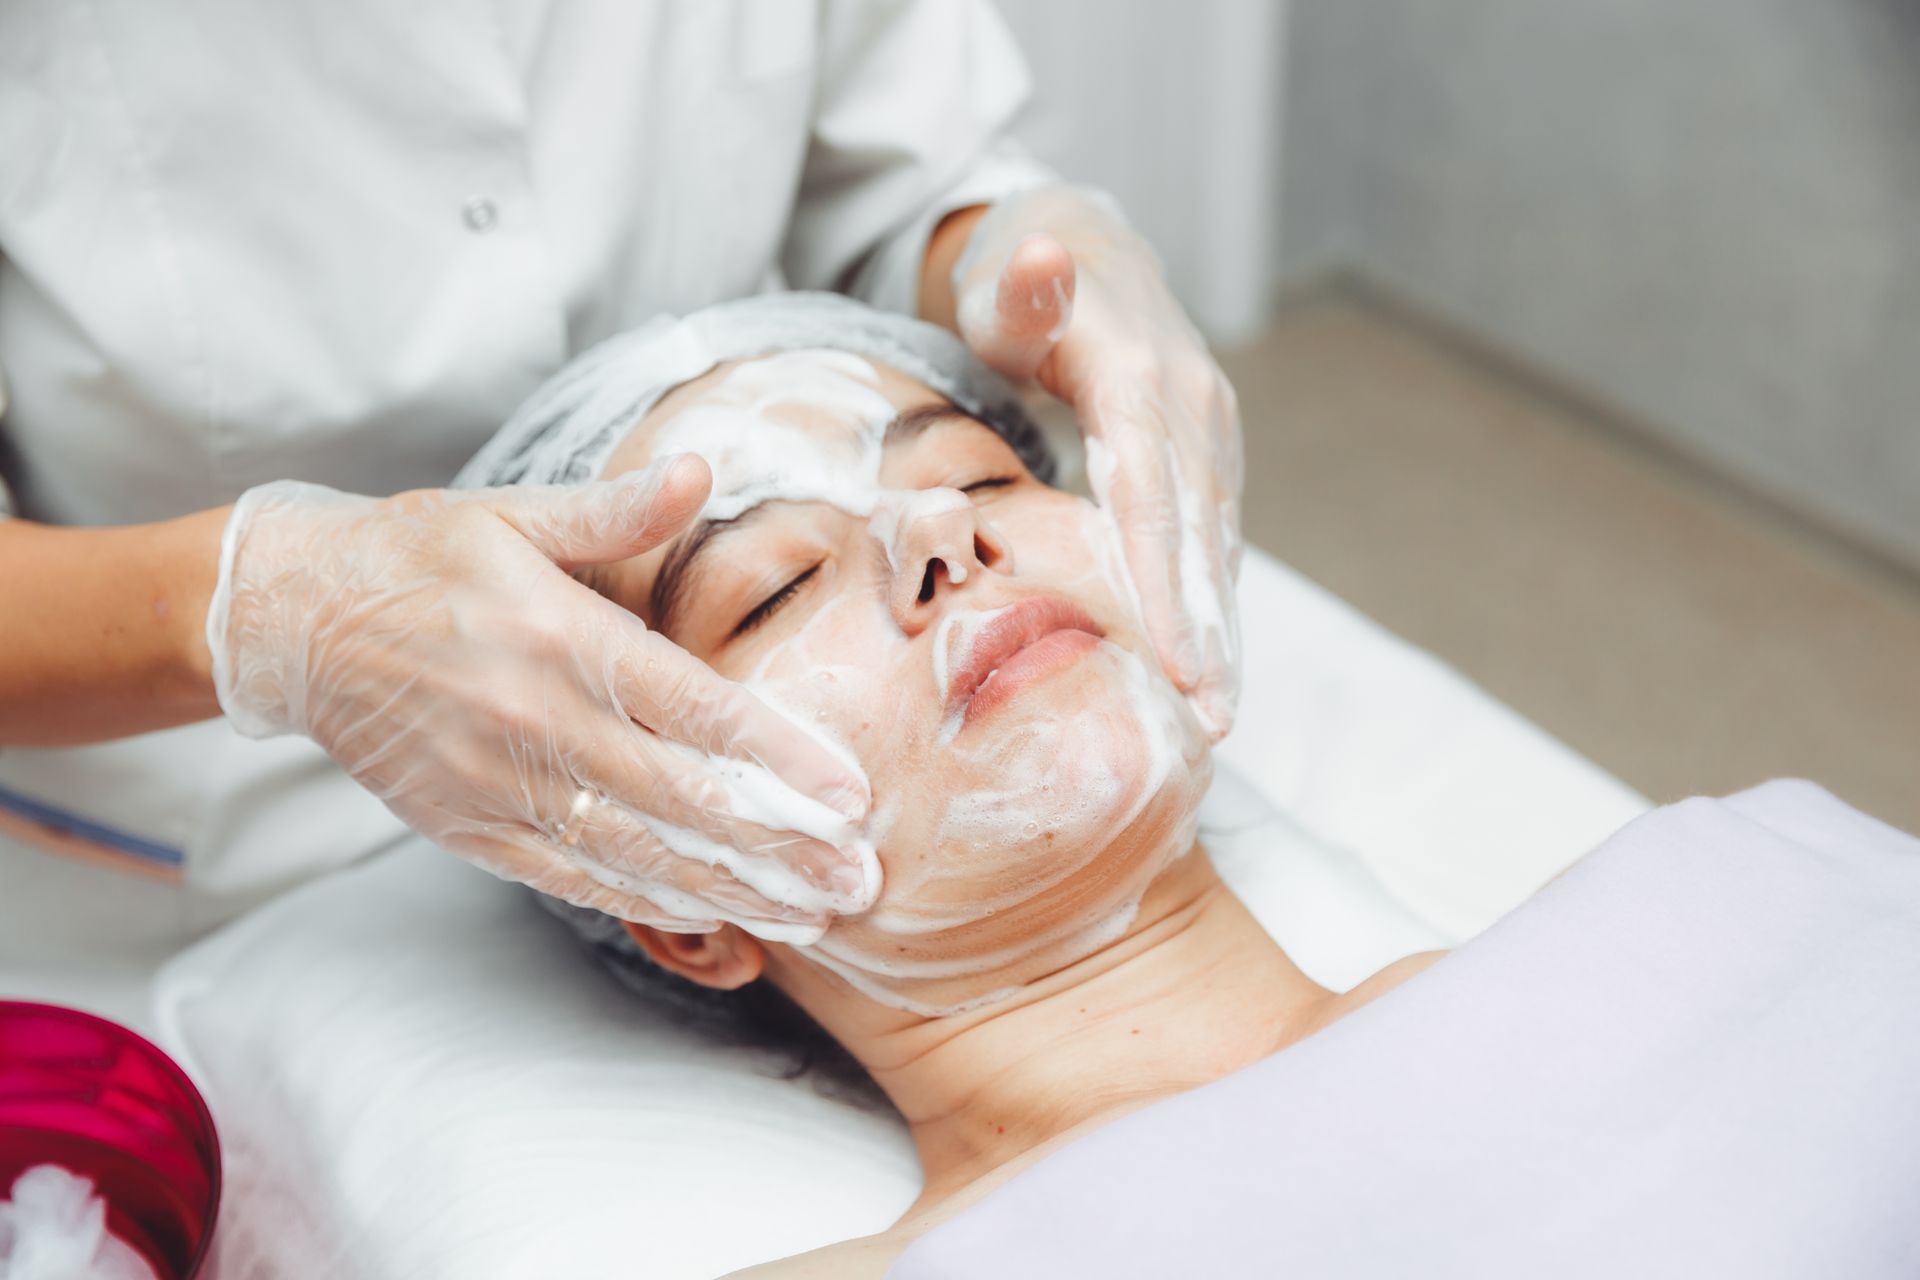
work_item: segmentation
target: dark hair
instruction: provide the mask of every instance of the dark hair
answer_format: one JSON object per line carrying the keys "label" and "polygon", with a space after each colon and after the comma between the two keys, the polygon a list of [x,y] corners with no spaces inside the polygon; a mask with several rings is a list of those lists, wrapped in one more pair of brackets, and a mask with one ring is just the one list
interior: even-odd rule
{"label": "dark hair", "polygon": [[568,925],[576,938],[615,980],[672,1021],[724,1045],[764,1051],[774,1073],[788,1079],[806,1078],[819,1092],[868,1108],[886,1105],[884,1096],[858,1061],[823,1028],[774,985],[762,978],[731,992],[707,988],[662,968],[647,955],[617,918],[536,893],[542,907]]}

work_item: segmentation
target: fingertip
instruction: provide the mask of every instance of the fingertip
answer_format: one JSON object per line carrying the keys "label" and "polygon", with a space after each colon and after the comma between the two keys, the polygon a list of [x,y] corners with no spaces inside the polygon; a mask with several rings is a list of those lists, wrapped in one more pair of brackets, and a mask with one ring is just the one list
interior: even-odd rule
{"label": "fingertip", "polygon": [[696,517],[707,501],[712,485],[712,472],[706,460],[698,454],[681,453],[658,459],[645,468],[620,477],[620,481],[630,486],[635,504],[633,524],[636,532],[636,553],[650,549],[678,532]]}
{"label": "fingertip", "polygon": [[868,779],[853,756],[836,751],[788,714],[742,686],[752,716],[741,718],[726,736],[729,744],[723,753],[755,761],[769,769],[792,789],[830,808],[855,826],[865,821],[871,809],[871,787]]}
{"label": "fingertip", "polygon": [[1032,378],[1065,334],[1071,321],[1076,287],[1076,269],[1071,251],[1053,235],[1035,232],[1017,243],[996,272],[978,276],[958,292],[956,317],[961,334],[983,360],[1001,374],[1016,379]]}
{"label": "fingertip", "polygon": [[1179,689],[1190,694],[1197,690],[1202,678],[1198,649],[1188,628],[1183,628],[1179,637],[1174,640],[1167,662],[1169,677]]}
{"label": "fingertip", "polygon": [[690,451],[662,456],[648,469],[657,471],[663,493],[679,492],[697,496],[698,501],[703,503],[711,490],[713,476],[710,464],[702,455]]}
{"label": "fingertip", "polygon": [[845,858],[833,874],[833,888],[842,900],[841,915],[861,915],[875,906],[882,888],[884,876],[876,851],[863,839],[839,851]]}
{"label": "fingertip", "polygon": [[[1204,673],[1200,643],[1194,623],[1177,605],[1182,593],[1177,566],[1166,564],[1165,573],[1152,582],[1151,590],[1137,573],[1134,582],[1141,595],[1141,605],[1155,652],[1168,678],[1182,694],[1192,694],[1200,685]],[[1150,557],[1150,564],[1163,564],[1159,557]]]}
{"label": "fingertip", "polygon": [[642,471],[631,474],[643,478],[635,481],[637,488],[653,490],[651,501],[655,509],[654,523],[673,517],[676,529],[701,508],[711,493],[713,477],[710,465],[700,454],[684,452],[658,458]]}
{"label": "fingertip", "polygon": [[1188,701],[1210,742],[1216,744],[1229,734],[1234,724],[1236,707],[1233,700],[1217,687],[1208,687],[1197,691]]}
{"label": "fingertip", "polygon": [[1016,246],[1000,276],[996,296],[998,327],[1005,338],[1028,344],[1043,344],[1047,349],[1063,335],[1070,321],[1077,282],[1074,262],[1070,250],[1056,238],[1046,233],[1032,233]]}
{"label": "fingertip", "polygon": [[822,940],[831,922],[823,917],[803,919],[775,921],[739,921],[739,927],[758,940],[792,947],[811,947]]}
{"label": "fingertip", "polygon": [[1007,274],[1023,273],[1035,280],[1060,279],[1070,297],[1074,286],[1075,265],[1071,250],[1060,240],[1050,233],[1040,231],[1029,234],[1016,245],[1009,259]]}

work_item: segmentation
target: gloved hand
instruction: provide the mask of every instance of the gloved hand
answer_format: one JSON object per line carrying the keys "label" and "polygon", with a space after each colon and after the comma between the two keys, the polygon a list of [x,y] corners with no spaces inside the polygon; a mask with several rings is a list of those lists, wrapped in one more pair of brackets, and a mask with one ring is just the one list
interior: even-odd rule
{"label": "gloved hand", "polygon": [[632,557],[668,538],[699,512],[712,482],[704,461],[687,455],[588,486],[411,492],[381,501],[296,482],[276,482],[244,493],[229,520],[207,631],[221,707],[250,736],[303,732],[422,835],[499,875],[568,901],[669,930],[708,931],[729,920],[779,940],[813,940],[834,914],[865,910],[879,893],[879,863],[857,829],[871,797],[860,767],[570,576],[569,569]]}
{"label": "gloved hand", "polygon": [[1241,437],[1235,393],[1166,285],[1156,256],[1100,192],[1048,185],[994,203],[975,226],[952,273],[958,325],[965,340],[991,367],[1011,378],[1032,378],[1075,409],[1087,445],[1089,481],[1098,502],[1114,519],[1143,620],[1162,665],[1216,740],[1231,727],[1238,691],[1239,641],[1234,589],[1240,554]]}

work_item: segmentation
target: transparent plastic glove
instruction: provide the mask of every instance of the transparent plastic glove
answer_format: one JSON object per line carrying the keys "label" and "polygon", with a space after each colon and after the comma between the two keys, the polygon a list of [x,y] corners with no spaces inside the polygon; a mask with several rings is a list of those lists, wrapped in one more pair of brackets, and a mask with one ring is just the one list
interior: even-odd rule
{"label": "transparent plastic glove", "polygon": [[866,910],[879,891],[878,861],[857,828],[870,798],[859,766],[568,575],[575,567],[624,560],[662,542],[698,513],[712,482],[704,461],[685,455],[611,481],[582,486],[410,492],[382,501],[288,481],[244,493],[229,521],[208,629],[220,706],[250,736],[304,732],[421,834],[492,872],[568,901],[667,929],[704,932],[727,920],[779,940],[816,938],[832,915]]}
{"label": "transparent plastic glove", "polygon": [[1234,392],[1166,285],[1158,259],[1101,193],[1064,185],[1021,192],[992,206],[976,225],[952,273],[958,324],[964,339],[987,363],[1010,378],[1032,378],[1075,409],[1087,445],[1089,481],[1096,498],[1114,521],[1141,614],[1162,665],[1216,740],[1231,727],[1238,691],[1239,642],[1234,590],[1240,555],[1240,499],[1243,477],[1239,415]]}

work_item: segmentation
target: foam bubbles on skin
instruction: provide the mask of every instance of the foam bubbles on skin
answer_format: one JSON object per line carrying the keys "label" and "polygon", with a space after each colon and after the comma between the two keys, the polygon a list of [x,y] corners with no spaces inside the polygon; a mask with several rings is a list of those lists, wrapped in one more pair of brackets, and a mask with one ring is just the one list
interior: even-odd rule
{"label": "foam bubbles on skin", "polygon": [[[914,797],[915,820],[874,836],[887,855],[887,889],[874,911],[834,922],[822,937],[798,950],[873,999],[932,1017],[978,1006],[1098,950],[1126,929],[1151,881],[1193,842],[1190,812],[1206,782],[1199,733],[1170,685],[1135,652],[1105,642],[1085,659],[1077,688],[1033,717],[1003,712],[965,737],[884,750],[939,764],[940,778]],[[774,693],[803,688],[813,644],[843,648],[854,635],[887,636],[875,619],[861,619],[857,601],[839,600],[814,616],[806,628],[765,658],[751,685]],[[842,681],[837,691],[865,709],[889,705],[886,677],[901,657],[883,650],[906,643],[896,630],[887,645],[868,640],[860,669],[871,672],[855,689]],[[1127,853],[1115,852],[1155,806],[1184,816],[1133,840]],[[922,657],[928,702],[940,684]]]}
{"label": "foam bubbles on skin", "polygon": [[[663,749],[703,763],[720,778],[727,815],[768,831],[765,842],[744,850],[648,813],[612,808],[596,809],[596,821],[614,824],[631,839],[607,841],[613,848],[639,842],[639,829],[680,859],[710,866],[765,900],[820,917],[864,910],[879,896],[882,870],[872,842],[858,826],[834,809],[793,789],[765,766],[728,757],[710,756],[686,744],[666,742]],[[774,942],[801,943],[818,939],[821,927],[763,920],[744,914],[745,896],[729,903],[724,885],[699,897],[678,888],[653,869],[630,860],[616,866],[586,859],[579,866],[593,881],[624,894],[642,897],[693,928],[731,922]],[[834,869],[832,882],[824,884],[769,854],[794,840],[792,832],[838,849],[852,866]],[[822,750],[840,759],[849,770],[864,776],[857,761],[843,744],[822,740]],[[794,714],[774,704],[793,721]]]}
{"label": "foam bubbles on skin", "polygon": [[[978,1005],[982,983],[1022,985],[1095,953],[1127,930],[1149,885],[1194,843],[1197,806],[1209,776],[1203,735],[1175,691],[1148,659],[1109,642],[1083,660],[1083,670],[1054,677],[1077,680],[1037,716],[1019,717],[1017,734],[982,734],[970,750],[972,771],[999,781],[953,793],[936,829],[925,881],[916,891],[883,899],[871,917],[884,937],[863,956],[845,945],[851,931],[833,928],[815,947],[853,965],[864,959],[889,973],[892,1002],[930,1017]],[[904,930],[935,924],[919,963],[898,948]]]}
{"label": "foam bubbles on skin", "polygon": [[764,500],[824,501],[852,515],[871,516],[877,499],[884,428],[897,413],[871,363],[858,356],[834,350],[795,350],[743,363],[662,428],[651,449],[655,456],[694,451],[706,459],[713,473],[713,490],[701,514],[708,519],[730,519]]}
{"label": "foam bubbles on skin", "polygon": [[656,907],[679,922],[651,920],[651,926],[666,932],[708,933],[721,924],[732,924],[766,941],[799,947],[815,943],[825,934],[825,926],[751,918],[732,911],[708,897],[703,898],[665,884],[652,877],[630,874],[596,863],[583,863],[580,870],[595,882],[627,895],[644,897]]}
{"label": "foam bubbles on skin", "polygon": [[[856,860],[854,883],[819,887],[778,864],[765,864],[755,860],[738,860],[728,846],[713,844],[711,862],[727,866],[742,881],[769,899],[810,911],[842,912],[868,904],[880,889],[880,867],[871,841],[849,820],[829,806],[793,790],[772,771],[756,763],[722,757],[710,758],[710,764],[727,783],[731,815],[769,830],[798,832],[838,848]],[[859,764],[843,744],[827,739],[814,728],[812,735],[823,740],[823,748],[853,772],[861,772]],[[777,711],[786,711],[774,700],[762,699]],[[679,851],[658,829],[654,834]],[[788,712],[790,721],[802,719]]]}
{"label": "foam bubbles on skin", "polygon": [[[971,727],[957,714],[931,725],[898,713],[900,705],[942,706],[960,655],[999,610],[972,609],[958,600],[918,651],[892,618],[882,593],[850,587],[826,598],[800,625],[767,650],[742,683],[816,736],[914,786],[909,804],[878,785],[866,836],[886,854],[886,887],[873,911],[835,919],[824,932],[735,920],[757,936],[784,942],[877,1001],[932,1016],[980,1006],[1098,950],[1125,931],[1152,879],[1192,845],[1194,809],[1207,778],[1204,738],[1180,697],[1151,661],[1111,638],[1050,679],[1062,692],[1023,715],[1018,701]],[[660,430],[652,452],[699,451],[716,475],[705,515],[725,520],[766,499],[824,503],[865,522],[878,553],[896,573],[906,536],[922,519],[970,519],[971,500],[954,490],[893,491],[880,486],[883,432],[896,412],[871,364],[845,352],[787,352],[739,366]],[[1060,494],[1056,501],[1023,504],[1005,527],[1027,585],[1138,618],[1112,526],[1088,503]],[[735,869],[745,883],[776,901],[816,904],[819,887],[753,870],[704,838],[660,825],[654,833],[676,851]],[[839,836],[815,814],[795,813],[783,797],[751,820]],[[965,567],[947,566],[957,585]]]}

